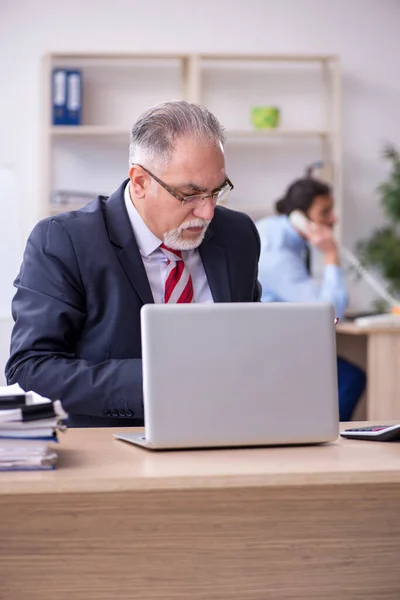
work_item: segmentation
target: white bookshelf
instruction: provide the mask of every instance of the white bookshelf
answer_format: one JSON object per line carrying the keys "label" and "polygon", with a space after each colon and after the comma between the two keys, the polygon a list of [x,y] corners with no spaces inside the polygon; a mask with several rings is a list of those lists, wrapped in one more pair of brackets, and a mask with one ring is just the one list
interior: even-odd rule
{"label": "white bookshelf", "polygon": [[[75,207],[51,205],[51,197],[54,190],[68,190],[99,194],[110,194],[127,175],[129,130],[140,113],[158,102],[173,99],[184,99],[205,104],[220,120],[226,128],[227,138],[226,151],[228,174],[236,186],[229,203],[234,208],[246,211],[255,218],[272,213],[275,201],[294,178],[301,177],[307,164],[316,160],[323,160],[326,166],[324,176],[334,187],[338,214],[342,213],[341,184],[340,67],[338,58],[333,56],[190,54],[69,54],[48,54],[44,60],[43,171],[42,216]],[[78,68],[82,70],[83,97],[82,124],[78,126],[52,126],[51,121],[51,71],[57,67]],[[278,129],[254,130],[250,118],[251,107],[258,105],[280,106],[281,120]]]}

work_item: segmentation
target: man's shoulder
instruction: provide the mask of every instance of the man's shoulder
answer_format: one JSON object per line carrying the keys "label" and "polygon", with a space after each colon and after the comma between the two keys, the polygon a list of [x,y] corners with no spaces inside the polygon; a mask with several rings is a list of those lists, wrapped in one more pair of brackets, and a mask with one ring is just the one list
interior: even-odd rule
{"label": "man's shoulder", "polygon": [[57,229],[62,229],[68,232],[83,230],[87,233],[88,229],[94,227],[96,223],[104,222],[104,209],[107,198],[99,196],[81,208],[56,214],[42,219],[37,223],[32,232],[33,237],[43,234],[54,227]]}
{"label": "man's shoulder", "polygon": [[99,195],[86,205],[78,209],[57,214],[46,219],[39,223],[37,227],[46,229],[52,223],[59,226],[70,233],[78,233],[83,232],[85,236],[91,236],[96,233],[96,228],[103,229],[113,215],[118,215],[126,210],[124,206],[124,189],[128,180],[126,180],[109,196]]}
{"label": "man's shoulder", "polygon": [[68,254],[74,246],[79,252],[95,240],[99,241],[103,237],[105,229],[104,215],[103,214],[106,198],[100,196],[83,207],[79,209],[53,215],[39,221],[34,227],[29,235],[28,246],[32,245],[41,251],[55,253]]}
{"label": "man's shoulder", "polygon": [[250,216],[245,213],[229,208],[221,206],[216,206],[214,216],[212,223],[212,228],[219,227],[237,229],[243,228],[245,229],[249,228],[253,230],[255,229],[255,225]]}
{"label": "man's shoulder", "polygon": [[66,227],[80,224],[89,220],[93,221],[99,218],[103,214],[105,203],[108,197],[99,196],[84,206],[80,208],[66,212],[62,212],[54,216],[45,219],[45,221],[54,221]]}

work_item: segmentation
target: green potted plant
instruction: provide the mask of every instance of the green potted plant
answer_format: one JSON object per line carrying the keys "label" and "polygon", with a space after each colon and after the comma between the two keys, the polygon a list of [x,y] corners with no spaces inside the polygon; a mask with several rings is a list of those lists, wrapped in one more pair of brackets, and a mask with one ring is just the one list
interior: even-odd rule
{"label": "green potted plant", "polygon": [[[382,278],[386,283],[388,292],[396,297],[400,297],[400,153],[393,145],[387,145],[383,151],[383,157],[390,162],[391,168],[388,179],[378,187],[380,202],[386,218],[386,224],[374,230],[369,238],[358,243],[357,249],[361,262],[366,266],[372,267]],[[388,312],[391,308],[382,300],[378,300],[375,304],[376,311]]]}

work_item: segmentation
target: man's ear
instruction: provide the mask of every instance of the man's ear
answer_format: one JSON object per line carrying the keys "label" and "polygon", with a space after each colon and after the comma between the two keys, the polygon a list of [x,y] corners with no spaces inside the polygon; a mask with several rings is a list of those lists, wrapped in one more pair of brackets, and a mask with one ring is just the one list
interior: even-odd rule
{"label": "man's ear", "polygon": [[132,193],[137,198],[144,198],[148,189],[149,185],[148,178],[145,172],[141,168],[136,165],[132,165],[129,170],[129,175]]}

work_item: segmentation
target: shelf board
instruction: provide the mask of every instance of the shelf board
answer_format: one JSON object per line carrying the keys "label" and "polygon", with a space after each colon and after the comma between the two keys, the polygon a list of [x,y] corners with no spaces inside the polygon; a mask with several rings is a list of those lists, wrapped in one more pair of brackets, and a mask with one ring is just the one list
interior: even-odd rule
{"label": "shelf board", "polygon": [[282,62],[320,62],[335,61],[338,57],[335,55],[312,55],[290,54],[268,54],[264,55],[256,54],[212,54],[202,53],[198,55],[201,59],[213,61],[249,61]]}
{"label": "shelf board", "polygon": [[[328,130],[299,130],[281,129],[252,130],[227,130],[226,134],[229,141],[244,139],[261,139],[282,138],[329,137],[333,133]],[[129,137],[129,127],[97,126],[51,126],[49,130],[50,135],[56,137],[120,137],[125,139]]]}
{"label": "shelf board", "polygon": [[121,53],[87,52],[89,53],[81,52],[70,52],[64,53],[60,52],[50,53],[45,54],[45,57],[53,61],[73,61],[88,60],[111,61],[115,60],[122,61],[155,59],[158,60],[181,59],[187,58],[191,54],[183,53]]}
{"label": "shelf board", "polygon": [[[222,205],[226,208],[236,211],[243,212],[255,217],[257,219],[274,214],[273,207],[260,204],[242,204],[229,203]],[[77,210],[85,206],[86,202],[80,203],[61,203],[57,204],[53,203],[49,203],[49,213],[51,216],[55,216],[61,213]],[[93,194],[93,199],[96,199],[96,194]],[[89,198],[87,202],[90,202]]]}
{"label": "shelf board", "polygon": [[56,137],[114,137],[129,138],[130,129],[129,127],[99,126],[50,126],[49,131],[50,135]]}
{"label": "shelf board", "polygon": [[105,61],[109,60],[166,59],[186,59],[194,56],[204,60],[249,61],[305,62],[324,62],[332,60],[337,60],[337,55],[275,54],[249,54],[245,53],[241,54],[211,53],[135,53],[79,52],[69,52],[65,53],[59,52],[50,52],[45,56],[53,60],[84,60],[88,59],[101,60]]}
{"label": "shelf board", "polygon": [[[84,207],[86,203],[71,203],[59,204],[55,204],[49,203],[49,210],[47,214],[50,216],[56,216],[59,214],[72,211],[77,210]],[[97,198],[93,195],[93,199]],[[90,201],[88,200],[87,204]]]}
{"label": "shelf board", "polygon": [[249,130],[226,130],[227,140],[232,141],[238,139],[259,139],[284,138],[298,138],[321,137],[329,137],[333,132],[329,130],[320,130],[312,129],[308,130],[292,129],[282,129],[279,128],[275,129]]}
{"label": "shelf board", "polygon": [[261,203],[246,203],[228,202],[222,206],[234,210],[245,212],[247,211],[252,212],[261,212],[269,215],[274,214],[274,210],[272,205],[268,205]]}

